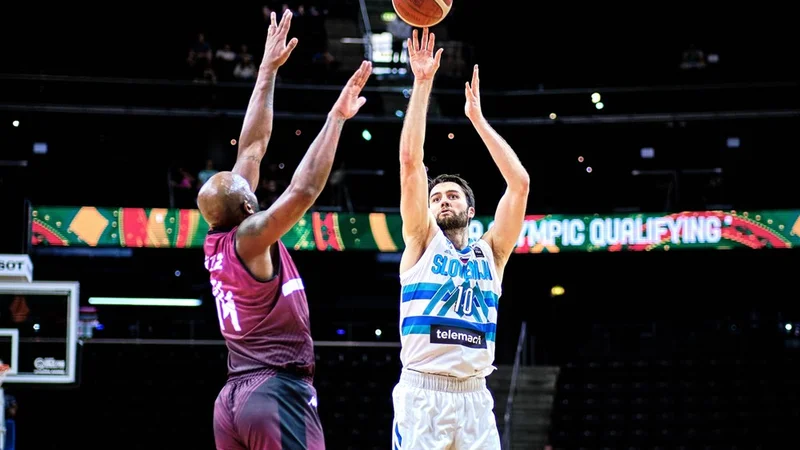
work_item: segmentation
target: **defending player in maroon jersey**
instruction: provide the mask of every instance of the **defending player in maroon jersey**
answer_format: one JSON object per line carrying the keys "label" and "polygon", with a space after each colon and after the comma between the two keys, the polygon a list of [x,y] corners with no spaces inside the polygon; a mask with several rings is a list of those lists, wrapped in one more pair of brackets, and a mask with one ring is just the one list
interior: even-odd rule
{"label": "defending player in maroon jersey", "polygon": [[239,261],[235,247],[238,227],[231,230],[212,230],[205,240],[206,266],[210,273],[212,294],[215,298],[220,328],[225,338],[229,352],[228,375],[244,374],[267,367],[273,369],[296,374],[310,380],[314,373],[313,343],[311,338],[307,302],[303,282],[286,248],[280,240],[273,245],[273,260],[277,269],[272,279],[262,279],[249,272],[248,268]]}
{"label": "defending player in maroon jersey", "polygon": [[259,212],[254,192],[259,180],[260,165],[272,131],[273,97],[276,73],[298,43],[296,38],[286,43],[292,15],[288,9],[278,25],[272,12],[264,56],[243,124],[237,160],[231,172],[220,172],[209,179],[199,192],[198,207],[211,228],[204,245],[205,261],[218,314],[220,328],[228,348],[228,380],[218,396],[214,407],[214,432],[217,449],[230,450],[265,450],[324,449],[325,445],[317,410],[316,392],[313,387],[314,359],[307,304],[303,282],[281,237],[297,223],[316,200],[327,182],[344,122],[355,115],[366,100],[359,96],[371,73],[371,64],[365,61],[350,79],[331,110],[323,127],[297,168],[287,189],[267,210]]}

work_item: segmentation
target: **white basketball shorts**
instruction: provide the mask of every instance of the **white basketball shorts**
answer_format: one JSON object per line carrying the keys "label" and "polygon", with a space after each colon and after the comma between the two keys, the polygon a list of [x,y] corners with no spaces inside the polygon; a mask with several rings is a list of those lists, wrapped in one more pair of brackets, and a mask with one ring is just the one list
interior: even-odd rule
{"label": "white basketball shorts", "polygon": [[500,450],[500,439],[493,410],[495,401],[486,386],[485,378],[458,379],[403,370],[399,381],[393,391],[394,417],[392,433],[392,450]]}

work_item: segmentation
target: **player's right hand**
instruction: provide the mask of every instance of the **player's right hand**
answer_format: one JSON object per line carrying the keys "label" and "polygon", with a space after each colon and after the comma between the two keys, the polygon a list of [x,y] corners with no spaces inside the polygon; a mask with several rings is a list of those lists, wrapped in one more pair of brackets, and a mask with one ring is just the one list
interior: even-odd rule
{"label": "player's right hand", "polygon": [[433,51],[435,42],[435,33],[429,33],[429,28],[424,28],[421,41],[418,38],[418,30],[414,28],[412,36],[408,41],[407,45],[409,54],[409,62],[416,79],[421,81],[426,80],[432,80],[440,65],[443,48],[438,49],[434,55]]}
{"label": "player's right hand", "polygon": [[287,45],[286,40],[290,28],[292,13],[289,9],[285,9],[280,25],[276,23],[276,12],[271,12],[271,22],[268,30],[268,34],[261,66],[263,69],[276,70],[285,63],[298,42],[297,38],[292,38]]}
{"label": "player's right hand", "polygon": [[332,110],[332,113],[337,117],[343,119],[348,119],[354,116],[358,111],[366,102],[366,98],[360,96],[361,91],[368,80],[372,72],[372,63],[368,61],[363,61],[360,67],[351,77],[346,84]]}

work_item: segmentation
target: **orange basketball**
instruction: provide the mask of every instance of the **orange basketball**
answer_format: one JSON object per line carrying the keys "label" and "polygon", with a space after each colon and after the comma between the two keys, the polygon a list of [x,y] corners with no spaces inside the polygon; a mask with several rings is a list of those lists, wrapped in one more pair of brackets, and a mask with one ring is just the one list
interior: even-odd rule
{"label": "orange basketball", "polygon": [[411,26],[420,28],[431,27],[439,23],[446,17],[450,10],[452,5],[452,0],[392,0],[393,7],[399,18]]}

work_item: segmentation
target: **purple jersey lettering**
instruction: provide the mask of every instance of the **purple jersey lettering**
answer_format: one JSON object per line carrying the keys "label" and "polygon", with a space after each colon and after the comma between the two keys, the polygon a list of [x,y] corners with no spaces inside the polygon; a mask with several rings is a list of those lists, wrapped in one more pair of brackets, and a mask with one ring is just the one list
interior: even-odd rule
{"label": "purple jersey lettering", "polygon": [[204,243],[205,265],[210,274],[211,292],[215,299],[220,329],[228,348],[228,372],[230,376],[266,368],[287,371],[311,379],[314,373],[314,352],[310,331],[308,307],[303,282],[287,249],[281,241],[276,242],[278,260],[273,262],[275,274],[271,280],[263,281],[256,279],[243,264],[235,249],[236,228],[230,231],[210,231]]}

